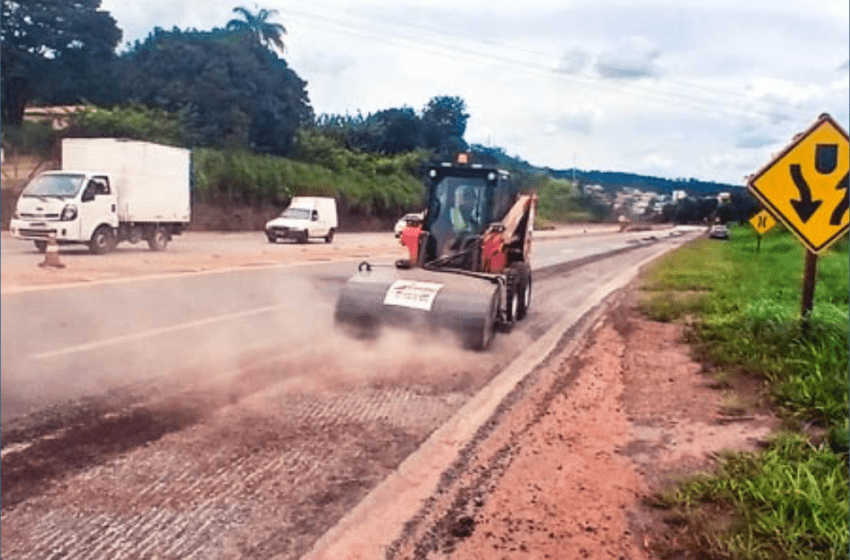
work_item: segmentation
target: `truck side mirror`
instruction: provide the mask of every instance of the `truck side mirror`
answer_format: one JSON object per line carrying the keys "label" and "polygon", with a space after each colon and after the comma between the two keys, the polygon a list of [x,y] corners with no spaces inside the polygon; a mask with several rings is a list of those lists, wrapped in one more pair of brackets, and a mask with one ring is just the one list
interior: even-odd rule
{"label": "truck side mirror", "polygon": [[89,184],[91,185],[87,186],[82,195],[81,200],[82,202],[86,202],[94,200],[95,196],[93,185]]}
{"label": "truck side mirror", "polygon": [[318,221],[319,217],[318,213],[315,209],[312,213],[312,221]]}

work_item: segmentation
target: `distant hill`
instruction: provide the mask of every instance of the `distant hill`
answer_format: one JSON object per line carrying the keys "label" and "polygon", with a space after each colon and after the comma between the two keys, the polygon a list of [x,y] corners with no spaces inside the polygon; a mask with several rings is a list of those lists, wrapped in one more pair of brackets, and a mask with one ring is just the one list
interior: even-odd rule
{"label": "distant hill", "polygon": [[568,180],[575,179],[580,185],[598,185],[611,192],[629,187],[669,195],[675,190],[683,190],[696,197],[715,195],[720,192],[733,192],[739,189],[743,189],[743,185],[738,185],[701,181],[694,179],[668,179],[631,173],[610,171],[587,171],[575,169],[554,169],[546,167],[538,167],[518,157],[509,155],[501,148],[473,144],[470,148],[479,162],[492,163],[514,170],[545,173],[554,178]]}
{"label": "distant hill", "polygon": [[701,181],[694,179],[680,179],[674,180],[631,173],[608,171],[559,170],[544,168],[547,173],[556,178],[572,180],[574,176],[576,181],[584,185],[598,184],[605,189],[615,191],[626,187],[666,194],[670,194],[673,190],[683,190],[694,196],[711,196],[721,192],[730,192],[744,187],[740,185]]}

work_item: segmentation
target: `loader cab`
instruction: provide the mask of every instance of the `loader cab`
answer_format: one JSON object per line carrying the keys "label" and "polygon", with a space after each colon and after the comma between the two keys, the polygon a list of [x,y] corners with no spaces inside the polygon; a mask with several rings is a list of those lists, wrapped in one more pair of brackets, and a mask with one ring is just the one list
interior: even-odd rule
{"label": "loader cab", "polygon": [[426,261],[466,250],[473,241],[481,236],[492,223],[500,221],[508,211],[516,195],[507,172],[491,167],[476,165],[443,164],[429,168],[428,209],[424,229],[430,233],[425,250]]}

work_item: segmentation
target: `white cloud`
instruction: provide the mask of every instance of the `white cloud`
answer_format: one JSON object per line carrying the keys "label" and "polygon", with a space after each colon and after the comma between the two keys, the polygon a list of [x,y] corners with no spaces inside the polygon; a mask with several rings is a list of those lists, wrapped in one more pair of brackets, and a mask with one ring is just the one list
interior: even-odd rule
{"label": "white cloud", "polygon": [[748,85],[748,90],[752,96],[770,101],[795,105],[799,105],[807,101],[823,96],[823,88],[815,84],[798,84],[784,79],[768,77],[757,77],[752,79]]}
{"label": "white cloud", "polygon": [[603,113],[599,108],[591,106],[586,106],[582,107],[575,107],[560,113],[551,124],[558,130],[568,132],[576,132],[587,135],[592,131],[594,124],[602,119]]}
{"label": "white cloud", "polygon": [[645,37],[633,36],[623,40],[612,50],[602,52],[597,59],[595,67],[602,77],[614,79],[635,79],[658,76],[661,72],[657,66],[656,61],[660,55],[660,49],[651,41]]}
{"label": "white cloud", "polygon": [[759,148],[775,144],[780,138],[776,135],[766,130],[752,130],[743,132],[738,138],[735,145],[739,148]]}
{"label": "white cloud", "polygon": [[348,55],[324,52],[310,52],[300,57],[297,63],[298,67],[309,73],[327,74],[335,77],[339,77],[347,70],[356,64],[356,60]]}
{"label": "white cloud", "polygon": [[644,156],[638,160],[639,166],[647,171],[647,173],[657,173],[668,174],[674,167],[675,161],[670,157],[663,153],[652,153]]}
{"label": "white cloud", "polygon": [[556,69],[557,72],[567,74],[576,74],[586,69],[591,59],[590,53],[578,48],[574,48],[563,54],[559,63]]}

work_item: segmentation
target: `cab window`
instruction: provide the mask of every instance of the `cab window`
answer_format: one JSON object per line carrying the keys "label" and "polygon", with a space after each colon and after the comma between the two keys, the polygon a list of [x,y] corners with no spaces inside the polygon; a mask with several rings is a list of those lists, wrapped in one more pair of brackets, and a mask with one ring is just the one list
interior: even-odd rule
{"label": "cab window", "polygon": [[109,182],[107,177],[93,177],[90,181],[87,187],[87,191],[93,196],[102,195],[106,195],[110,194]]}

